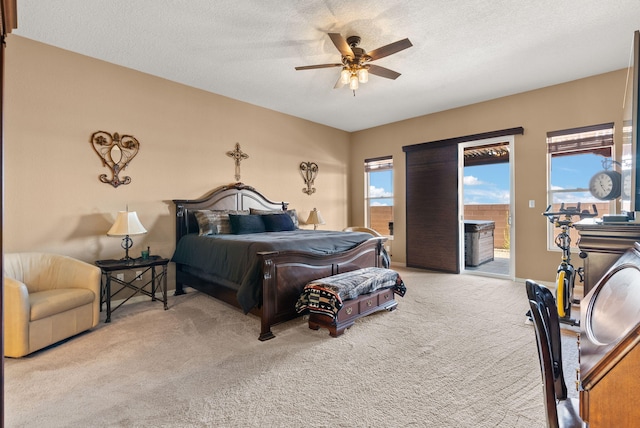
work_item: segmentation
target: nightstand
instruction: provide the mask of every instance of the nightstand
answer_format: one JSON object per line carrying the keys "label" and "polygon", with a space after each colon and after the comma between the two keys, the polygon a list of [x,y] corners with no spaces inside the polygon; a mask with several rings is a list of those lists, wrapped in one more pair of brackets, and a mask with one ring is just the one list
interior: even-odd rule
{"label": "nightstand", "polygon": [[[94,263],[102,270],[100,305],[100,310],[102,310],[102,304],[106,303],[106,323],[111,322],[111,313],[137,294],[142,294],[151,297],[152,301],[156,301],[156,292],[160,289],[162,293],[162,301],[164,305],[164,309],[168,310],[167,295],[167,267],[169,259],[163,258],[159,256],[151,256],[147,259],[140,258],[125,260],[99,260]],[[114,308],[111,307],[112,298],[126,288],[135,291]],[[142,271],[130,281],[126,281],[118,278],[116,273],[117,271]],[[142,282],[143,275],[149,270],[151,274],[151,279],[146,282]],[[111,287],[112,281],[122,287],[112,294]],[[149,285],[151,286],[151,290],[144,289]]]}

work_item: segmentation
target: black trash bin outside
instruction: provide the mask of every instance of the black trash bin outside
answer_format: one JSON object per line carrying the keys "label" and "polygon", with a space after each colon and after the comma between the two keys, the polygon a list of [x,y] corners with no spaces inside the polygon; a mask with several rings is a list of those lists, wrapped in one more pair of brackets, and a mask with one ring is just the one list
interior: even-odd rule
{"label": "black trash bin outside", "polygon": [[484,263],[494,260],[494,238],[495,222],[482,220],[464,220],[465,232],[465,265],[473,267],[478,266]]}

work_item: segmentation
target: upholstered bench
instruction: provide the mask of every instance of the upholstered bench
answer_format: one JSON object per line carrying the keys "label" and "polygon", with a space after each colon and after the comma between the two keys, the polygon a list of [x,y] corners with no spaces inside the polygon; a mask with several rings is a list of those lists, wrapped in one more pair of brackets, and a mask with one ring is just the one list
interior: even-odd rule
{"label": "upholstered bench", "polygon": [[308,324],[310,329],[317,330],[321,327],[328,329],[331,336],[335,337],[339,336],[359,318],[384,309],[391,311],[398,306],[393,294],[405,295],[406,288],[398,273],[389,269],[369,267],[318,279],[310,282],[306,285],[296,305],[296,310],[300,313],[305,311],[309,312]]}

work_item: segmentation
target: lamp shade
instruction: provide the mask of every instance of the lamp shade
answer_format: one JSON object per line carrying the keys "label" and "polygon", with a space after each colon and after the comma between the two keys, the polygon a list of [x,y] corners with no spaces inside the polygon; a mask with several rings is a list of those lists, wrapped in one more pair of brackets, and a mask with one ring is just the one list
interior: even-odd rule
{"label": "lamp shade", "polygon": [[359,85],[359,83],[357,75],[352,75],[350,78],[349,88],[354,91],[358,89]]}
{"label": "lamp shade", "polygon": [[340,80],[342,84],[348,84],[350,80],[351,73],[349,69],[345,68],[341,71],[341,75]]}
{"label": "lamp shade", "polygon": [[358,70],[358,79],[360,83],[367,83],[368,81],[368,71],[366,68],[362,68]]}
{"label": "lamp shade", "polygon": [[135,235],[147,233],[147,231],[140,222],[136,212],[120,211],[114,223],[107,233],[108,236],[120,236]]}
{"label": "lamp shade", "polygon": [[310,213],[306,222],[306,224],[312,224],[315,226],[319,224],[325,224],[325,222],[320,213],[315,207]]}

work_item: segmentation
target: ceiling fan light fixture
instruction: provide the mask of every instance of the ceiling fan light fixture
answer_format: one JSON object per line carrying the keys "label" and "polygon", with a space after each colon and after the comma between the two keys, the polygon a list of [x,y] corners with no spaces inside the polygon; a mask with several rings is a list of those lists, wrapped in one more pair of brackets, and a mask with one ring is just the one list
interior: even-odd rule
{"label": "ceiling fan light fixture", "polygon": [[345,68],[343,68],[343,69],[341,72],[341,83],[344,84],[349,84],[350,82],[351,73],[349,69]]}
{"label": "ceiling fan light fixture", "polygon": [[368,70],[366,68],[362,68],[357,71],[358,76],[358,79],[360,83],[367,83],[368,81]]}
{"label": "ceiling fan light fixture", "polygon": [[360,84],[368,83],[369,73],[385,78],[395,80],[402,74],[380,66],[368,64],[371,62],[388,56],[413,46],[408,38],[403,39],[378,48],[368,52],[359,47],[360,40],[360,36],[350,36],[345,39],[340,33],[327,33],[330,39],[341,55],[341,62],[294,67],[297,70],[306,70],[339,67],[341,68],[340,76],[334,86],[335,89],[340,88],[348,84],[350,89],[355,93]]}
{"label": "ceiling fan light fixture", "polygon": [[350,78],[349,84],[349,88],[354,91],[358,89],[359,85],[358,78],[356,75],[352,75]]}

